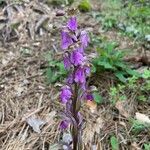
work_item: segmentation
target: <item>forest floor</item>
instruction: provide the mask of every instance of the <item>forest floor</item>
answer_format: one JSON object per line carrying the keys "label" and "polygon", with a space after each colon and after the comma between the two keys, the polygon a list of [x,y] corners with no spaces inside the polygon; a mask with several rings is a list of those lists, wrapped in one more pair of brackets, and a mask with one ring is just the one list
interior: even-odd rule
{"label": "forest floor", "polygon": [[[0,6],[0,150],[57,150],[59,146],[58,143],[61,141],[63,134],[59,129],[59,120],[58,115],[63,108],[59,101],[59,86],[62,82],[58,82],[54,84],[48,84],[46,81],[45,70],[48,65],[47,55],[48,57],[51,52],[53,59],[60,59],[59,53],[60,51],[60,29],[66,20],[62,17],[57,17],[56,14],[59,9],[52,6],[49,6],[43,2],[38,2],[35,0],[19,4],[8,2]],[[137,112],[150,116],[150,103],[143,103],[139,105],[133,95],[123,103],[118,103],[114,106],[107,103],[94,105],[94,113],[90,104],[84,104],[82,110],[84,115],[85,125],[83,132],[84,149],[91,150],[89,149],[106,150],[111,149],[110,136],[115,135],[119,141],[119,150],[138,150],[142,149],[144,143],[150,143],[150,130],[146,129],[137,134],[133,134],[131,124],[128,118],[134,118]],[[87,29],[98,36],[105,37],[109,41],[117,41],[120,49],[132,49],[132,50],[125,59],[141,57],[141,52],[143,49],[139,44],[129,37],[120,35],[115,29],[105,31],[101,30],[101,25],[88,13],[81,13],[77,15],[80,26]],[[109,88],[117,82],[114,76],[108,72],[97,76],[96,78],[92,76],[92,83],[96,79],[96,84],[107,100]],[[93,7],[97,10],[101,9],[102,6],[93,1]],[[134,61],[134,65],[138,63],[143,63]],[[142,64],[138,69],[143,67]]]}

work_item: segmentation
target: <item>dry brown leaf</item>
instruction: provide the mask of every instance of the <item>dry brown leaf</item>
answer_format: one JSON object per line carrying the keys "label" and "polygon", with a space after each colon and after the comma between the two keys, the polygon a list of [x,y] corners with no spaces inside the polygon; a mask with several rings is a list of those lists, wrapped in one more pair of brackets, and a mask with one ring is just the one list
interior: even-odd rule
{"label": "dry brown leaf", "polygon": [[32,116],[26,119],[26,120],[30,127],[31,126],[35,132],[40,133],[41,132],[40,127],[44,125],[46,122],[38,118],[34,115],[32,115]]}
{"label": "dry brown leaf", "polygon": [[87,124],[87,125],[83,133],[83,142],[86,144],[90,142],[92,142],[95,132],[94,133],[92,124]]}
{"label": "dry brown leaf", "polygon": [[83,133],[83,140],[85,144],[90,143],[88,142],[92,142],[92,141],[96,132],[98,135],[100,133],[100,129],[102,129],[104,124],[104,122],[102,118],[100,117],[98,117],[95,122],[93,122],[87,123],[87,125]]}
{"label": "dry brown leaf", "polygon": [[126,128],[126,123],[122,121],[121,121],[118,123]]}
{"label": "dry brown leaf", "polygon": [[124,101],[117,101],[116,105],[115,106],[119,111],[119,113],[123,116],[127,118],[130,116],[128,112],[125,108],[126,104]]}
{"label": "dry brown leaf", "polygon": [[141,150],[141,149],[136,142],[135,142],[131,144],[132,148],[131,146],[131,150]]}
{"label": "dry brown leaf", "polygon": [[149,117],[144,114],[137,112],[136,113],[135,118],[139,121],[143,123],[147,123],[150,124],[150,120]]}
{"label": "dry brown leaf", "polygon": [[11,61],[15,58],[15,57],[14,53],[10,51],[10,52],[5,55],[2,59],[1,61],[4,66],[5,66]]}
{"label": "dry brown leaf", "polygon": [[21,96],[21,95],[25,89],[24,88],[22,85],[15,85],[14,88],[16,92],[15,93],[18,97]]}
{"label": "dry brown leaf", "polygon": [[52,111],[48,114],[47,114],[45,119],[47,123],[52,125],[54,122],[54,118],[56,115],[56,111]]}
{"label": "dry brown leaf", "polygon": [[97,109],[97,105],[95,101],[93,101],[87,100],[86,103],[87,106],[91,111],[93,114]]}

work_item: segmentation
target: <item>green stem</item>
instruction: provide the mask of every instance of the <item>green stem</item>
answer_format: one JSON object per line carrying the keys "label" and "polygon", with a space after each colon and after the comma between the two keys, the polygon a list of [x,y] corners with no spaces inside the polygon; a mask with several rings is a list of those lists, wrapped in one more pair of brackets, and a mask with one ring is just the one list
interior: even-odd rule
{"label": "green stem", "polygon": [[[78,124],[78,119],[76,109],[77,100],[78,96],[78,88],[77,83],[75,83],[74,90],[74,98],[72,103],[73,105],[73,110],[72,114],[73,112],[73,117],[74,117],[77,124]],[[78,129],[77,131],[76,127],[73,126],[72,139],[73,137],[73,150],[77,150],[78,140]]]}

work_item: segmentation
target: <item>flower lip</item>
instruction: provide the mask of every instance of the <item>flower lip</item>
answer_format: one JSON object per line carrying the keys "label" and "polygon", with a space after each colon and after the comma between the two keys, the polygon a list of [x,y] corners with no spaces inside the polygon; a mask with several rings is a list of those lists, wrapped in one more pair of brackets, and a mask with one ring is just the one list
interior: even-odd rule
{"label": "flower lip", "polygon": [[71,88],[70,87],[66,85],[67,86],[62,87],[61,93],[60,96],[61,102],[65,104],[70,100],[72,95]]}
{"label": "flower lip", "polygon": [[84,68],[79,67],[76,71],[75,74],[75,79],[74,79],[76,83],[81,83],[81,84],[85,82],[85,77],[86,79]]}
{"label": "flower lip", "polygon": [[82,65],[83,64],[85,59],[83,55],[83,54],[76,50],[74,50],[71,54],[71,55],[70,59],[73,65],[75,66]]}

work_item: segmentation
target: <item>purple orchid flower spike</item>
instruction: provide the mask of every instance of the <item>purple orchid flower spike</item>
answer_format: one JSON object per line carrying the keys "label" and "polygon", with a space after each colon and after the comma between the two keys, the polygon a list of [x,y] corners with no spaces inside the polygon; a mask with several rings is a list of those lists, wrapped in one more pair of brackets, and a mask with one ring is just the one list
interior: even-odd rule
{"label": "purple orchid flower spike", "polygon": [[63,60],[65,69],[69,72],[68,76],[66,80],[66,86],[63,86],[61,90],[60,97],[62,103],[65,104],[64,114],[64,118],[62,122],[60,124],[60,129],[64,130],[64,129],[68,128],[69,124],[71,126],[71,130],[73,142],[73,150],[82,150],[82,139],[81,141],[82,136],[81,134],[83,122],[83,118],[80,112],[82,102],[84,102],[80,100],[87,98],[88,100],[92,100],[93,97],[87,92],[88,86],[86,80],[90,73],[89,61],[88,61],[85,53],[85,49],[88,45],[90,41],[90,39],[86,31],[82,31],[78,29],[77,18],[73,15],[68,21],[66,26],[63,29],[61,33],[61,46],[64,51]]}
{"label": "purple orchid flower spike", "polygon": [[68,86],[64,86],[62,89],[60,96],[61,100],[62,103],[66,104],[68,101],[68,99],[69,101],[72,95],[71,88]]}
{"label": "purple orchid flower spike", "polygon": [[78,24],[77,26],[77,21],[76,16],[75,18],[74,16],[70,18],[67,24],[67,27],[72,31],[76,31],[77,29]]}

